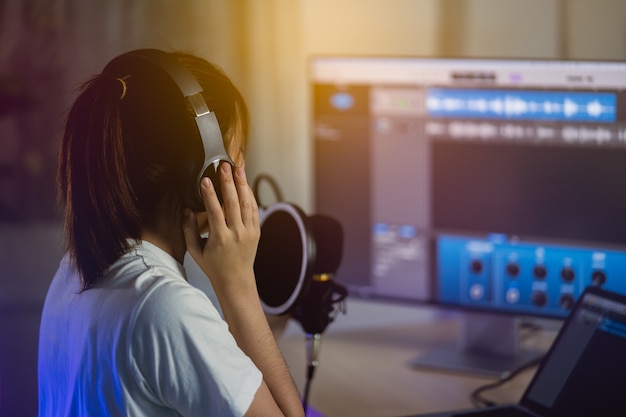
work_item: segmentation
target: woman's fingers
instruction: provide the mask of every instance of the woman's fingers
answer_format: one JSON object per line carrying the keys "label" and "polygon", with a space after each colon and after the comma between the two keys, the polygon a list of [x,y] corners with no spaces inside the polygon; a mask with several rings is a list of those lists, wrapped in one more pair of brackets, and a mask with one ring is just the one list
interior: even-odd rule
{"label": "woman's fingers", "polygon": [[246,179],[244,170],[238,167],[234,174],[229,164],[224,163],[220,167],[219,172],[223,205],[219,202],[216,191],[207,177],[201,181],[201,191],[205,206],[209,236],[204,243],[199,235],[198,222],[195,215],[185,212],[184,231],[188,250],[201,268],[211,279],[215,288],[226,290],[250,285],[254,286],[253,266],[260,233],[258,207]]}
{"label": "woman's fingers", "polygon": [[255,227],[258,223],[258,206],[255,198],[248,184],[246,177],[245,172],[243,167],[236,167],[234,177],[239,199],[239,203],[242,222],[245,227]]}
{"label": "woman's fingers", "polygon": [[209,233],[212,231],[216,231],[225,224],[224,214],[214,187],[211,181],[207,176],[201,179],[201,192],[207,215],[208,229]]}
{"label": "woman's fingers", "polygon": [[239,201],[240,196],[239,195],[238,190],[235,184],[231,165],[227,163],[222,163],[219,169],[220,173],[221,189],[223,204],[223,209],[226,222],[230,228],[237,228],[242,222],[241,211]]}
{"label": "woman's fingers", "polygon": [[234,230],[250,228],[254,229],[259,227],[259,220],[258,205],[246,178],[244,167],[233,168],[227,163],[222,163],[219,168],[219,178],[221,186],[222,201],[223,205],[219,201],[214,186],[209,178],[203,178],[201,182],[201,192],[206,211],[207,232],[225,233],[227,229]]}

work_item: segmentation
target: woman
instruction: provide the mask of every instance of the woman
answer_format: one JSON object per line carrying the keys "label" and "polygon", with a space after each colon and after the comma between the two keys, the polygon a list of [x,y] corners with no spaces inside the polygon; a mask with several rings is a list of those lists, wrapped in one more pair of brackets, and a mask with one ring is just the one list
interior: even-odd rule
{"label": "woman", "polygon": [[[253,266],[260,231],[258,209],[244,173],[243,156],[247,142],[247,109],[239,92],[217,67],[193,55],[150,50],[153,54],[185,68],[201,86],[203,100],[217,119],[224,144],[238,167],[223,162],[217,170],[218,184],[204,177],[199,186],[206,213],[191,212],[188,191],[198,192],[198,184],[189,170],[203,150],[192,99],[186,99],[170,74],[159,65],[136,58],[135,51],[114,58],[101,73],[84,84],[67,117],[60,152],[58,178],[60,195],[65,207],[65,227],[68,252],[61,263],[47,294],[41,321],[39,353],[39,416],[303,416],[300,399],[263,313],[256,289]],[[188,284],[182,262],[187,250],[211,281],[223,312],[222,318],[205,295]],[[201,239],[201,232],[208,232],[208,238]],[[221,189],[221,203],[215,189]]]}

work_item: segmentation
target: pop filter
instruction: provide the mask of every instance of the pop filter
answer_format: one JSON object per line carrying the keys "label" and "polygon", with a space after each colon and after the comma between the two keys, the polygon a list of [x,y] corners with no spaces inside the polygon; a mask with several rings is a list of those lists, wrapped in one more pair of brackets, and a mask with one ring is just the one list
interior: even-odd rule
{"label": "pop filter", "polygon": [[[343,231],[338,221],[328,216],[320,215],[307,216],[297,205],[280,201],[267,207],[260,205],[259,214],[261,232],[254,267],[258,294],[264,311],[269,314],[280,315],[293,312],[293,317],[301,323],[306,332],[320,333],[333,318],[334,305],[344,299],[348,292],[341,286],[333,282],[332,277],[340,266],[343,249]],[[261,175],[255,179],[253,187],[255,196],[258,200],[258,188],[261,181],[267,181],[272,188],[276,197],[281,198],[280,190],[272,178],[266,175]]]}
{"label": "pop filter", "polygon": [[278,202],[265,209],[261,208],[259,212],[261,227],[261,233],[254,265],[258,293],[264,310],[267,314],[281,315],[290,311],[300,297],[309,287],[315,253],[315,244],[312,238],[306,215],[296,206],[290,203]]}

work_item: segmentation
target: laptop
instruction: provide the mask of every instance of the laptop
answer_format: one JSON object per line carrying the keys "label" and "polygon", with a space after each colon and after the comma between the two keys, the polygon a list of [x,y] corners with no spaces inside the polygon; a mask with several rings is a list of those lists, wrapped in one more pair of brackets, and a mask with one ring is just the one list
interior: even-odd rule
{"label": "laptop", "polygon": [[595,287],[588,287],[580,297],[518,403],[485,408],[461,410],[434,414],[419,414],[411,417],[506,417],[510,416],[553,417],[603,417],[626,416],[626,296]]}

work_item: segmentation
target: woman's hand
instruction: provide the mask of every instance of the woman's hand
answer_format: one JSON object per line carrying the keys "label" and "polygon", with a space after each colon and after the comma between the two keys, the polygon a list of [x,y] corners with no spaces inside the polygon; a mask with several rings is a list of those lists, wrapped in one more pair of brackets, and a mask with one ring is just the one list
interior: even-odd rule
{"label": "woman's hand", "polygon": [[201,191],[207,212],[208,230],[208,239],[201,239],[196,216],[192,211],[186,209],[183,227],[187,250],[203,271],[209,277],[218,296],[247,289],[256,291],[253,269],[260,233],[258,206],[246,179],[243,167],[235,168],[233,173],[230,164],[222,163],[219,170],[223,200],[223,209],[220,204],[212,183],[208,178],[202,178]]}
{"label": "woman's hand", "polygon": [[258,208],[242,167],[236,168],[233,176],[229,164],[223,163],[219,169],[224,208],[221,207],[214,189],[208,177],[202,180],[201,191],[207,211],[208,227],[208,236],[206,240],[201,239],[196,217],[190,210],[186,210],[183,228],[188,251],[200,267],[210,278],[232,335],[243,352],[251,358],[263,375],[263,380],[245,416],[263,415],[304,417],[302,405],[295,385],[265,318],[258,295],[254,275],[254,261],[260,236],[260,228]]}

